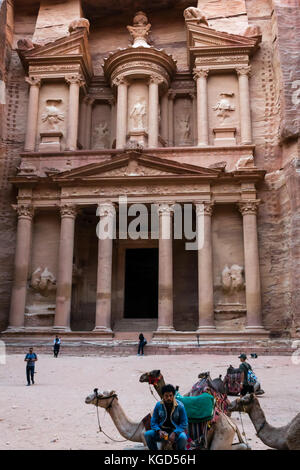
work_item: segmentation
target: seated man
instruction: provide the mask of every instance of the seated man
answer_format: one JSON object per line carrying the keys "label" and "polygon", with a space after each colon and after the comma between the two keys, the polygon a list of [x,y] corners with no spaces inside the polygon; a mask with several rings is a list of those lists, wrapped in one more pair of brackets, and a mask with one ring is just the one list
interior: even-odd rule
{"label": "seated man", "polygon": [[164,440],[169,440],[172,444],[175,443],[178,450],[185,450],[186,448],[187,437],[185,431],[188,427],[188,421],[186,412],[183,404],[179,402],[175,399],[175,388],[170,384],[163,386],[162,390],[163,400],[157,403],[154,409],[153,415],[151,419],[151,429],[144,434],[149,450],[157,450],[157,442],[160,442]]}

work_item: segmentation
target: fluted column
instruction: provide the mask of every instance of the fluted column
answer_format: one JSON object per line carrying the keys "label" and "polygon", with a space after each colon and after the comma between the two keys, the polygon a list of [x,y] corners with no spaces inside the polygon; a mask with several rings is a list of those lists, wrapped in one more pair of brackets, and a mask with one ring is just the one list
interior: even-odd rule
{"label": "fluted column", "polygon": [[79,132],[78,139],[83,148],[87,148],[85,147],[86,131],[86,114],[87,110],[86,97],[82,100],[80,108]]}
{"label": "fluted column", "polygon": [[60,207],[61,219],[61,225],[59,251],[58,266],[58,278],[56,296],[56,311],[55,316],[54,329],[59,330],[70,330],[70,324],[71,303],[72,285],[73,260],[74,242],[74,236],[75,226],[76,210],[75,206],[66,204]]}
{"label": "fluted column", "polygon": [[127,80],[123,77],[119,77],[113,82],[117,87],[117,109],[116,132],[116,148],[119,149],[124,148],[126,144],[127,126],[127,114],[128,100],[127,96],[128,92],[128,84]]}
{"label": "fluted column", "polygon": [[197,143],[198,146],[204,146],[208,145],[208,106],[207,83],[207,79],[209,70],[204,68],[202,69],[196,69],[194,72],[194,79],[196,80],[197,88]]}
{"label": "fluted column", "polygon": [[[112,332],[111,327],[111,310],[112,278],[112,266],[113,244],[113,230],[108,229],[105,239],[98,231],[98,260],[97,283],[96,317],[95,326],[94,331],[107,332]],[[99,203],[97,213],[100,217],[100,223],[108,227],[112,228],[115,221],[115,209],[113,204],[109,202]]]}
{"label": "fluted column", "polygon": [[246,294],[247,320],[247,328],[252,329],[262,329],[261,294],[260,278],[259,259],[257,228],[257,213],[259,202],[259,200],[240,202],[238,205],[243,217],[244,258],[245,268]]}
{"label": "fluted column", "polygon": [[168,95],[168,142],[168,146],[170,147],[174,146],[174,105],[175,93],[169,90]]}
{"label": "fluted column", "polygon": [[212,243],[211,218],[213,209],[213,203],[205,201],[195,201],[197,222],[198,252],[198,295],[199,321],[198,332],[210,330],[215,328],[214,319],[213,277],[213,266]]}
{"label": "fluted column", "polygon": [[174,331],[173,322],[173,247],[172,224],[173,208],[172,204],[166,203],[162,203],[158,205],[159,221],[159,276],[158,325],[158,332],[163,332]]}
{"label": "fluted column", "polygon": [[34,212],[32,205],[20,205],[16,207],[18,215],[17,235],[16,242],[14,268],[14,275],[11,299],[9,319],[9,329],[16,329],[24,327],[24,318],[26,299],[28,273],[30,257],[31,238],[32,228],[32,221]]}
{"label": "fluted column", "polygon": [[30,84],[29,97],[28,110],[27,115],[25,143],[25,151],[35,151],[35,146],[37,130],[38,113],[39,105],[39,92],[41,83],[41,79],[34,77],[26,77],[26,82]]}
{"label": "fluted column", "polygon": [[198,140],[197,135],[197,97],[196,93],[193,92],[189,94],[192,101],[193,128],[193,145],[197,145]]}
{"label": "fluted column", "polygon": [[159,101],[159,84],[163,81],[159,77],[151,76],[149,82],[149,103],[148,126],[148,147],[155,148],[158,146],[158,141],[159,123],[158,119]]}
{"label": "fluted column", "polygon": [[237,69],[239,88],[240,110],[241,141],[241,144],[251,144],[252,140],[251,118],[250,107],[249,82],[250,66],[238,67]]}
{"label": "fluted column", "polygon": [[162,96],[161,101],[161,135],[167,146],[168,144],[168,94],[166,93]]}
{"label": "fluted column", "polygon": [[84,82],[80,75],[70,75],[65,78],[67,83],[69,84],[69,99],[68,114],[67,137],[67,150],[77,150],[78,121],[79,117],[79,96],[80,86],[82,86]]}

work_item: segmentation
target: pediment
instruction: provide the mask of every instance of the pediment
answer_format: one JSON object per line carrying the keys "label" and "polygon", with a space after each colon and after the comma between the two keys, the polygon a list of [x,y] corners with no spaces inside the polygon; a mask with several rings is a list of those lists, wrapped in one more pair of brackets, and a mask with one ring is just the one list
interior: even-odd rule
{"label": "pediment", "polygon": [[66,61],[70,62],[70,60],[80,57],[84,61],[89,72],[92,73],[92,65],[88,43],[88,35],[85,29],[82,29],[75,31],[64,37],[52,42],[47,43],[43,45],[33,45],[33,47],[26,49],[17,49],[19,55],[25,67],[25,68],[38,62],[43,62],[43,64],[51,63],[55,62],[55,59],[65,58]]}
{"label": "pediment", "polygon": [[163,159],[153,156],[132,152],[111,157],[110,159],[100,163],[94,163],[86,165],[67,171],[62,172],[52,177],[57,182],[80,180],[88,181],[108,179],[118,179],[147,178],[158,177],[158,178],[182,176],[193,176],[217,178],[223,170],[199,167],[195,165],[183,164],[176,161]]}

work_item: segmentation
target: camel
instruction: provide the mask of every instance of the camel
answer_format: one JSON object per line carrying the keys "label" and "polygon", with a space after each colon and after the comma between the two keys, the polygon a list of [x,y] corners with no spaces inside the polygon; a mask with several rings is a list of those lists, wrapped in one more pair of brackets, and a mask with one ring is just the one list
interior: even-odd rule
{"label": "camel", "polygon": [[[239,384],[240,380],[239,379],[241,372],[239,368],[234,368],[231,364],[228,369],[225,377],[223,383],[224,388],[224,392],[228,395],[237,395],[239,392],[239,388],[240,390]],[[226,380],[228,376],[232,375],[233,374],[239,374],[237,378],[238,385],[236,388],[237,392],[235,393],[230,393],[228,389],[228,384],[227,386]],[[259,381],[258,379],[254,385],[254,391],[255,395],[261,395],[265,393],[263,389],[262,389]]]}
{"label": "camel", "polygon": [[[211,427],[207,435],[208,448],[211,450],[250,450],[250,448],[244,443],[237,427],[233,421],[228,418],[224,413],[220,413],[217,421]],[[160,371],[161,370],[152,370],[141,375],[139,381],[145,383],[145,382],[153,385],[160,398],[162,398],[162,388],[165,384],[164,378]],[[236,432],[240,442],[237,444],[232,444],[234,438]]]}
{"label": "camel", "polygon": [[269,447],[280,450],[300,450],[300,413],[297,414],[287,425],[277,428],[270,425],[267,421],[258,399],[254,394],[248,394],[243,397],[238,398],[230,404],[230,411],[240,411],[248,413],[251,420],[256,430],[256,433],[263,443]]}
{"label": "camel", "polygon": [[203,390],[203,389],[207,387],[210,388],[216,392],[220,394],[225,394],[225,388],[223,382],[221,378],[221,374],[218,378],[214,379],[211,379],[209,370],[206,372],[199,373],[198,377],[200,380],[194,384],[194,385],[190,391],[186,396],[195,396],[199,395],[199,391],[200,389],[202,394]]}
{"label": "camel", "polygon": [[128,419],[123,409],[119,403],[118,397],[115,391],[104,391],[101,393],[96,390],[95,388],[94,392],[87,396],[85,400],[85,404],[92,404],[100,407],[105,409],[109,414],[120,434],[126,439],[130,441],[143,443],[146,448],[147,446],[144,436],[146,430],[144,425],[142,421],[138,422],[133,422]]}

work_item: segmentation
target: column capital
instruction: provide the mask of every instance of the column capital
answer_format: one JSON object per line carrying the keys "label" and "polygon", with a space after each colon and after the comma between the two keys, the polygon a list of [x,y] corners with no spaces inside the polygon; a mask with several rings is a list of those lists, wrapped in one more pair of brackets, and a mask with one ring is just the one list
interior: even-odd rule
{"label": "column capital", "polygon": [[65,76],[65,80],[69,85],[72,84],[78,84],[79,86],[80,87],[85,85],[85,81],[81,75],[79,74],[70,74]]}
{"label": "column capital", "polygon": [[209,69],[207,68],[195,68],[193,71],[193,76],[194,80],[196,80],[203,77],[203,78],[207,78],[209,73]]}
{"label": "column capital", "polygon": [[173,90],[168,90],[167,95],[169,100],[173,101],[174,100],[176,96],[176,92]]}
{"label": "column capital", "polygon": [[161,203],[157,203],[157,210],[159,215],[168,215],[172,216],[174,212],[174,202],[165,202]]}
{"label": "column capital", "polygon": [[196,209],[196,215],[207,215],[211,216],[213,212],[214,202],[212,201],[193,201],[194,204]]}
{"label": "column capital", "polygon": [[196,91],[190,91],[188,94],[189,97],[193,100],[195,100],[197,97]]}
{"label": "column capital", "polygon": [[92,105],[94,103],[95,99],[96,98],[92,98],[92,97],[87,95],[87,97],[86,95],[83,99],[83,102],[88,105]]}
{"label": "column capital", "polygon": [[250,64],[249,66],[244,65],[246,66],[240,66],[236,68],[236,71],[239,77],[240,76],[245,75],[250,76],[251,68]]}
{"label": "column capital", "polygon": [[258,210],[258,207],[261,201],[259,200],[250,200],[248,201],[242,201],[238,202],[239,211],[240,211],[243,216],[245,215],[252,214],[256,215]]}
{"label": "column capital", "polygon": [[21,218],[32,219],[34,215],[34,208],[32,204],[21,204],[19,205],[14,205],[12,206],[16,211],[18,215],[18,218]]}
{"label": "column capital", "polygon": [[101,217],[107,216],[105,217],[114,217],[116,212],[115,208],[115,204],[111,202],[107,201],[108,202],[99,202],[96,214],[97,215]]}
{"label": "column capital", "polygon": [[61,218],[62,217],[68,217],[75,218],[77,213],[77,209],[75,205],[69,204],[62,204],[60,207]]}
{"label": "column capital", "polygon": [[112,80],[112,85],[113,85],[117,87],[120,85],[124,85],[128,86],[129,84],[129,82],[125,75],[121,75]]}
{"label": "column capital", "polygon": [[41,85],[41,78],[39,77],[31,76],[27,76],[29,77],[25,77],[25,81],[31,86],[35,86],[40,87]]}
{"label": "column capital", "polygon": [[157,75],[154,74],[149,77],[149,84],[154,84],[159,85],[163,83],[163,79],[158,75]]}

